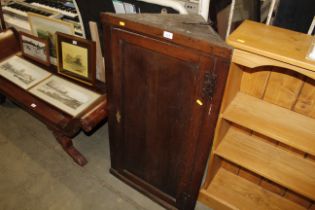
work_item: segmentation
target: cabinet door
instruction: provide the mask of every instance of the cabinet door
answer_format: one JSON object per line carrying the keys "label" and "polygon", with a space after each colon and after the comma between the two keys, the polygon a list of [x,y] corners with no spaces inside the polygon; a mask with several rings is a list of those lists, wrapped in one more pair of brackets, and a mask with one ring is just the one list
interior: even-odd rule
{"label": "cabinet door", "polygon": [[200,144],[200,138],[208,138],[206,143],[210,146],[210,137],[201,131],[202,125],[210,112],[210,97],[205,94],[211,94],[211,87],[205,87],[212,75],[211,71],[215,66],[214,58],[166,42],[119,29],[113,29],[111,44],[111,68],[107,73],[109,105],[109,120],[112,172],[130,184],[167,206],[167,203],[182,209],[180,205],[187,205],[191,198],[197,196],[199,186],[193,186],[196,190],[192,196],[192,182],[194,178],[197,149]]}

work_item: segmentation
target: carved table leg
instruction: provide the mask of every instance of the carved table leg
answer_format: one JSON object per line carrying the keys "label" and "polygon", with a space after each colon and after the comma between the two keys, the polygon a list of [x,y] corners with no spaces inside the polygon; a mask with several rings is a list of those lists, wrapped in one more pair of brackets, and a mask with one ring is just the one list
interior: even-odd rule
{"label": "carved table leg", "polygon": [[0,104],[1,104],[5,103],[6,97],[4,95],[0,94]]}
{"label": "carved table leg", "polygon": [[53,133],[56,139],[62,146],[65,151],[72,157],[75,162],[81,166],[83,166],[88,162],[84,156],[73,146],[72,139],[68,137],[57,131],[53,131]]}

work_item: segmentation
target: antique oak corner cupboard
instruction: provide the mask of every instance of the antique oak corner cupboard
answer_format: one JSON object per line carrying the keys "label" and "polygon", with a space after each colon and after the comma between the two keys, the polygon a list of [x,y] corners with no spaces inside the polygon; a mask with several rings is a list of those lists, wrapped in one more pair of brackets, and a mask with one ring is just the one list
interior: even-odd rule
{"label": "antique oak corner cupboard", "polygon": [[111,161],[111,173],[169,209],[193,209],[195,204],[210,149],[215,126],[230,62],[231,50],[199,16],[160,14],[122,15],[103,13],[102,18],[105,42],[106,78],[108,91],[109,113],[109,130]]}

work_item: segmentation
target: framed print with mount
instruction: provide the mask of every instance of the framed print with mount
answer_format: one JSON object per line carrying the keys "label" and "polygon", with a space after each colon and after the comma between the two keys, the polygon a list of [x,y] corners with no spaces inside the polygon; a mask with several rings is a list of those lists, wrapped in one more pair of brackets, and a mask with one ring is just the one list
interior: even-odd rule
{"label": "framed print with mount", "polygon": [[46,39],[41,38],[22,32],[20,32],[20,41],[21,49],[23,56],[27,57],[38,62],[48,66],[50,64],[49,47],[49,41]]}
{"label": "framed print with mount", "polygon": [[40,82],[48,78],[51,74],[43,69],[17,56],[13,56],[9,58],[0,63],[0,75],[18,86],[25,90],[26,90],[34,86]]}
{"label": "framed print with mount", "polygon": [[76,117],[88,108],[99,99],[101,95],[88,89],[73,83],[69,81],[54,75],[52,76],[30,89],[29,92],[52,105],[58,108],[74,117]]}
{"label": "framed print with mount", "polygon": [[93,86],[95,85],[96,75],[96,46],[95,42],[74,36],[58,32],[57,33],[57,44],[58,66],[58,74],[60,74],[88,85]]}
{"label": "framed print with mount", "polygon": [[74,34],[74,25],[70,23],[58,19],[48,18],[48,17],[32,13],[27,13],[28,15],[28,20],[31,27],[32,34],[38,37],[46,39],[49,41],[50,49],[50,60],[51,64],[57,65],[57,56],[56,37],[55,33],[60,32],[68,34]]}

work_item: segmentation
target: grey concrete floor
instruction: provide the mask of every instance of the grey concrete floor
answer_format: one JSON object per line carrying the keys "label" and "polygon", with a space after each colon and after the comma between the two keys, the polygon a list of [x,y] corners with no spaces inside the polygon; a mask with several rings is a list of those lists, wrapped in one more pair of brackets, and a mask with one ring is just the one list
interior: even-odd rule
{"label": "grey concrete floor", "polygon": [[[109,173],[110,162],[109,155],[108,135],[107,124],[101,127],[92,135],[88,136],[83,133],[79,134],[74,140],[74,144],[85,156],[89,162],[86,166],[81,167],[74,163],[70,157],[65,153],[49,131],[42,123],[7,100],[6,104],[0,105],[0,210],[92,210],[99,210],[116,209],[131,210],[135,209],[144,210],[158,210],[163,208],[143,195],[117,179]],[[208,208],[198,202],[196,210],[207,210]]]}

